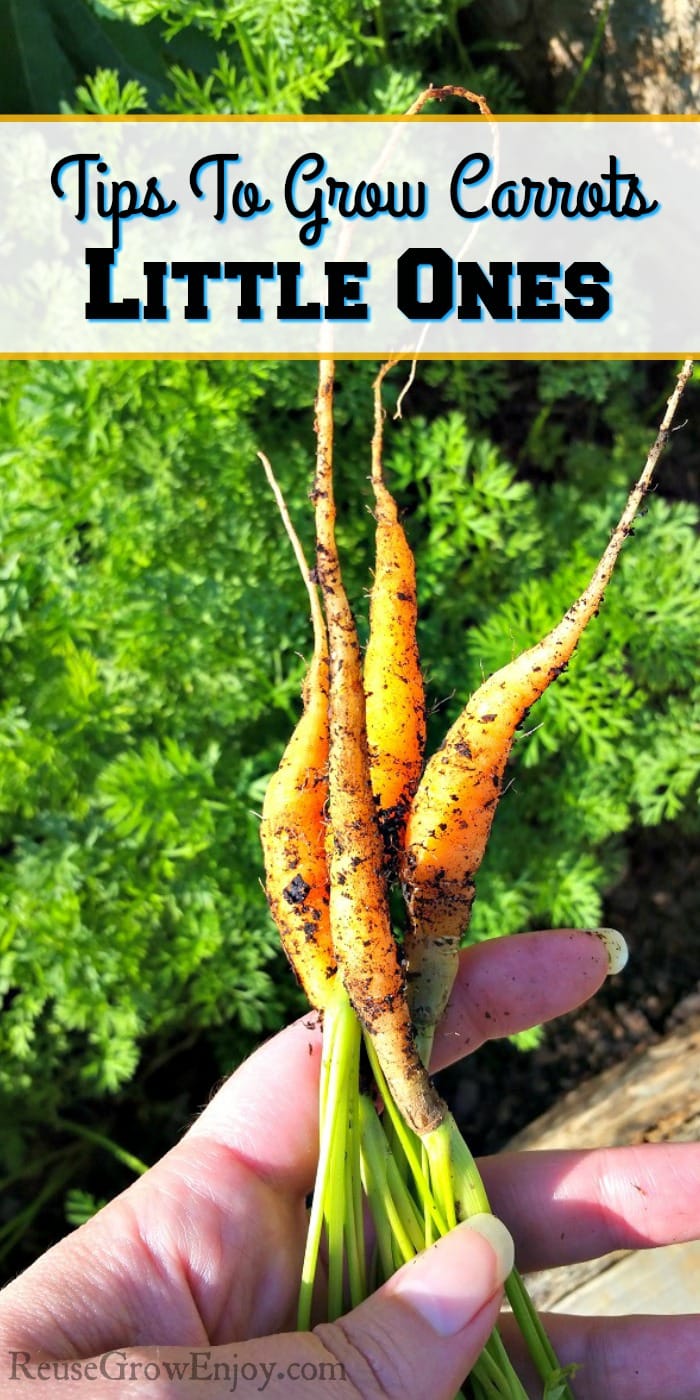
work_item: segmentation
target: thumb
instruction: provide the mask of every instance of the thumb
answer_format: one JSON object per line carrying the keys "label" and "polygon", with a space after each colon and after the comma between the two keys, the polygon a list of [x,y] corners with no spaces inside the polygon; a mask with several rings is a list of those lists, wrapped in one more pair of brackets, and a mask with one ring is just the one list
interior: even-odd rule
{"label": "thumb", "polygon": [[62,1381],[62,1400],[84,1400],[84,1380],[90,1379],[92,1400],[156,1400],[217,1400],[265,1395],[268,1400],[289,1400],[291,1380],[297,1400],[386,1400],[400,1396],[402,1400],[452,1400],[474,1364],[499,1316],[504,1281],[513,1266],[513,1242],[505,1226],[493,1215],[478,1215],[463,1223],[403,1267],[374,1294],[337,1322],[320,1324],[310,1333],[284,1333],[231,1344],[196,1348],[150,1347],[115,1350],[87,1361],[37,1361],[27,1352],[9,1352],[17,1377],[37,1384],[26,1388],[27,1400],[44,1395],[44,1382],[52,1374]]}
{"label": "thumb", "polygon": [[364,1400],[383,1400],[390,1396],[401,1396],[403,1400],[423,1400],[427,1394],[434,1400],[452,1400],[478,1357],[497,1320],[503,1296],[503,1284],[514,1264],[513,1239],[502,1222],[492,1215],[474,1216],[400,1269],[379,1291],[335,1324],[320,1324],[312,1333],[344,1368],[346,1386],[342,1394],[356,1396]]}

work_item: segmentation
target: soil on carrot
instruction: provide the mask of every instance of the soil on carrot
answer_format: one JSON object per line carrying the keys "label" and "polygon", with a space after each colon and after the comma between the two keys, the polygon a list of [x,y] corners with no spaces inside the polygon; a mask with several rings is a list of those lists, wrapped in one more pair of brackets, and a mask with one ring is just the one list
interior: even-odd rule
{"label": "soil on carrot", "polygon": [[699,914],[700,848],[690,838],[679,846],[677,833],[660,829],[635,834],[628,842],[626,875],[606,900],[603,925],[621,929],[630,947],[630,962],[621,974],[609,980],[588,1004],[546,1026],[538,1049],[524,1054],[504,1040],[485,1045],[472,1060],[444,1072],[439,1078],[440,1089],[454,1108],[460,1126],[472,1150],[478,1154],[501,1150],[512,1136],[552,1106],[566,1093],[610,1066],[625,1060],[636,1047],[651,1045],[700,1010],[700,925]]}

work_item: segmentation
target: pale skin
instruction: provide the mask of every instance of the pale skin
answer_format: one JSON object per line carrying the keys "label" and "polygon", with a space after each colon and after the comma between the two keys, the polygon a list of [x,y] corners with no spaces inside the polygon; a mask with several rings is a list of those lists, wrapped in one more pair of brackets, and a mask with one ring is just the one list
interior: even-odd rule
{"label": "pale skin", "polygon": [[[451,1399],[496,1321],[503,1300],[496,1256],[485,1238],[461,1226],[344,1319],[306,1335],[292,1332],[306,1224],[305,1198],[314,1180],[320,1032],[311,1014],[268,1042],[225,1084],[180,1143],[143,1177],[87,1224],[49,1251],[0,1295],[0,1397],[36,1397],[58,1392],[66,1400],[158,1400],[208,1399],[234,1394],[303,1400]],[[500,1156],[481,1163],[493,1208],[513,1234],[522,1271],[588,1258],[621,1247],[639,1248],[700,1237],[700,1145],[651,1145],[619,1149]],[[459,977],[435,1044],[435,1069],[477,1049],[483,1041],[549,1019],[583,1002],[598,989],[608,970],[604,945],[591,934],[560,929],[480,946],[462,954]],[[552,1319],[550,1329],[560,1358],[583,1363],[574,1388],[580,1400],[696,1400],[700,1390],[700,1317]],[[75,1380],[37,1375],[38,1363],[95,1358],[115,1350],[119,1355]],[[345,1379],[302,1379],[300,1372],[342,1361]],[[164,1363],[186,1362],[184,1379],[169,1379]],[[11,1380],[11,1353],[30,1353],[30,1362],[15,1358],[16,1380]],[[204,1354],[192,1376],[192,1351]]]}

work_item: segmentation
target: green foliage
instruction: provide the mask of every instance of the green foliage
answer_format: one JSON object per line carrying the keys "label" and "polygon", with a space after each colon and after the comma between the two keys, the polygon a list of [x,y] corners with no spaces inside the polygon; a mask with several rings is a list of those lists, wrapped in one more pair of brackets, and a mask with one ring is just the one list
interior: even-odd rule
{"label": "green foliage", "polygon": [[64,1205],[66,1221],[73,1227],[78,1227],[94,1216],[107,1202],[96,1199],[92,1193],[77,1188],[73,1188],[67,1192]]}
{"label": "green foliage", "polygon": [[[132,24],[116,23],[104,6],[91,4],[88,0],[0,0],[0,25],[4,39],[0,49],[0,81],[3,110],[7,113],[48,113],[67,108],[77,85],[90,73],[100,69],[111,69],[118,73],[120,83],[135,83],[144,86],[150,102],[156,104],[164,98],[167,78],[166,55],[158,24],[137,30]],[[80,106],[77,110],[94,110]]]}
{"label": "green foliage", "polygon": [[545,1385],[542,1400],[561,1400],[568,1388],[567,1382],[575,1377],[581,1366],[575,1362],[566,1366],[558,1368],[550,1375]]}
{"label": "green foliage", "polygon": [[115,115],[147,109],[183,113],[402,112],[430,80],[461,83],[487,92],[495,110],[522,111],[522,94],[498,60],[508,46],[491,43],[468,49],[463,38],[463,15],[469,4],[436,0],[306,0],[116,0],[0,0],[0,14],[6,41],[0,61],[5,111],[26,112],[75,111],[79,113]]}
{"label": "green foliage", "polygon": [[246,366],[219,373],[194,366],[124,365],[4,366],[4,489],[0,525],[5,553],[0,652],[12,682],[0,710],[0,842],[5,852],[0,875],[1,988],[13,998],[0,1024],[2,1089],[19,1100],[30,1086],[52,1101],[60,1074],[61,1093],[113,1090],[134,1072],[140,1037],[175,1025],[226,1023],[253,1036],[277,1022],[283,1002],[264,967],[277,950],[257,882],[249,873],[259,868],[257,825],[248,790],[256,777],[274,765],[277,749],[265,718],[274,697],[289,721],[300,674],[295,651],[309,640],[297,594],[281,600],[291,575],[261,478],[247,412],[275,371]]}
{"label": "green foliage", "polygon": [[[255,455],[259,447],[270,455],[308,550],[312,544],[308,493],[313,463],[313,363],[6,363],[0,367],[0,674],[0,996],[0,1098],[7,1163],[21,1163],[38,1124],[53,1123],[60,1142],[91,1099],[95,1112],[171,1045],[208,1038],[223,1069],[301,1005],[265,907],[256,813],[298,711],[300,683],[311,642],[306,596]],[[500,366],[459,366],[419,375],[400,424],[387,423],[386,460],[417,556],[421,606],[420,642],[428,680],[432,747],[479,680],[550,626],[585,583],[650,442],[656,410],[646,367],[567,364],[554,395],[551,366],[527,366],[527,385]],[[597,924],[604,890],[620,867],[620,838],[633,824],[692,819],[690,798],[700,767],[695,670],[700,564],[695,507],[652,495],[600,613],[567,672],[540,702],[514,749],[511,778],[480,879],[471,936],[483,939],[530,926]],[[372,372],[362,365],[342,365],[337,396],[339,528],[348,585],[364,634],[372,543],[368,480]],[[73,1138],[44,1190],[63,1192],[97,1136],[83,1129],[80,1159]],[[16,1243],[39,1208],[34,1197],[24,1213],[0,1229],[0,1254]],[[389,406],[401,384],[398,370],[385,388]]]}
{"label": "green foliage", "polygon": [[86,78],[85,83],[77,87],[74,111],[91,115],[116,115],[121,116],[136,112],[142,112],[146,109],[148,100],[145,86],[132,79],[121,85],[118,71],[108,69],[98,68],[94,76]]}
{"label": "green foliage", "polygon": [[163,17],[172,36],[193,22],[212,34],[217,44],[227,45],[219,49],[217,63],[210,74],[199,78],[195,70],[175,67],[170,74],[175,87],[174,110],[299,113],[327,94],[335,73],[353,61],[359,62],[369,41],[363,34],[364,9],[343,1],[328,5],[319,0],[241,0],[216,8],[183,0],[178,4],[165,6]]}
{"label": "green foliage", "polygon": [[[256,810],[292,723],[310,634],[304,593],[261,476],[256,448],[268,450],[309,546],[313,365],[118,363],[5,364],[1,372],[3,498],[0,507],[0,662],[5,680],[0,716],[0,989],[8,1000],[0,1025],[0,1091],[20,1118],[29,1095],[50,1115],[79,1095],[112,1093],[134,1075],[144,1038],[226,1026],[223,1052],[234,1058],[287,1011],[294,996],[261,895]],[[514,753],[511,788],[502,805],[480,883],[472,935],[485,938],[536,923],[595,925],[617,857],[615,839],[634,822],[653,824],[686,814],[699,763],[693,682],[700,562],[693,506],[653,498],[596,620],[565,676],[540,702]],[[458,411],[421,413],[387,429],[387,463],[415,547],[421,593],[421,647],[428,678],[433,746],[478,681],[547,629],[584,585],[641,462],[634,395],[599,472],[587,468],[592,442],[555,477],[515,468],[505,447]],[[361,366],[342,367],[338,397],[340,515],[349,586],[364,625],[372,540],[366,501],[371,377]],[[537,373],[532,423],[545,403],[574,424],[591,368],[567,365],[564,400],[553,400],[548,366]],[[494,376],[495,402],[508,401],[501,369]]]}

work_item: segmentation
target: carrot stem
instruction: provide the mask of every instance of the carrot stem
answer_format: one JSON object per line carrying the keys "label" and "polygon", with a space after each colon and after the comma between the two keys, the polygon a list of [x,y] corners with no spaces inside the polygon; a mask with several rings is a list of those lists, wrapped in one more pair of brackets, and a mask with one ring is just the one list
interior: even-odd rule
{"label": "carrot stem", "polygon": [[388,1195],[387,1173],[382,1130],[375,1111],[368,1098],[363,1095],[360,1101],[362,1148],[362,1180],[369,1203],[376,1235],[382,1281],[390,1276],[393,1270],[392,1235],[386,1206]]}
{"label": "carrot stem", "polygon": [[427,1175],[423,1172],[419,1155],[421,1140],[404,1121],[394,1101],[373,1043],[369,1036],[365,1035],[365,1044],[375,1080],[385,1108],[412,1174],[414,1185],[420,1200],[433,1219],[439,1235],[447,1232],[447,1224],[432,1196]]}
{"label": "carrot stem", "polygon": [[414,1253],[419,1252],[423,1247],[423,1223],[417,1212],[414,1200],[409,1193],[397,1165],[394,1155],[389,1150],[387,1176],[389,1190],[400,1214],[406,1233],[410,1238]]}
{"label": "carrot stem", "polygon": [[[490,1204],[475,1161],[454,1120],[451,1116],[433,1135],[448,1137],[457,1215],[459,1219],[467,1219],[474,1214],[491,1212]],[[542,1323],[531,1301],[520,1274],[514,1269],[506,1283],[506,1293],[513,1312],[534,1363],[545,1384],[560,1365]],[[564,1381],[560,1400],[574,1400],[573,1394]],[[431,1148],[429,1142],[424,1140],[427,1149]]]}
{"label": "carrot stem", "polygon": [[367,1295],[367,1273],[361,1169],[361,1136],[359,1080],[359,1055],[361,1040],[359,1033],[356,1039],[356,1061],[353,1072],[353,1091],[351,1095],[349,1111],[350,1121],[349,1148],[346,1165],[346,1193],[351,1205],[351,1218],[348,1224],[346,1243],[351,1307],[357,1306]]}
{"label": "carrot stem", "polygon": [[[327,1303],[326,1314],[327,1320],[334,1321],[343,1313],[344,1250],[345,1234],[346,1174],[343,1150],[346,1138],[348,1078],[344,1062],[344,1055],[340,1057],[338,1096],[332,1107],[332,1143],[329,1176],[324,1193],[324,1221],[327,1241],[328,1269]],[[339,1163],[341,1170],[339,1176],[337,1170]]]}
{"label": "carrot stem", "polygon": [[[406,1188],[377,1115],[367,1098],[362,1097],[363,1180],[374,1222],[383,1277],[388,1277],[423,1248],[422,1223],[415,1205]],[[525,1393],[508,1357],[498,1332],[494,1331],[472,1372],[474,1393],[490,1397],[494,1396],[501,1400],[526,1400]],[[444,1133],[439,1143],[432,1142],[433,1160],[440,1165],[441,1179],[437,1170],[431,1181],[432,1190],[446,1209],[437,1234],[445,1234],[457,1221],[451,1181],[451,1137]],[[475,1208],[482,1209],[485,1197],[481,1186],[482,1198],[476,1201]],[[390,1099],[384,1104],[389,1109]]]}
{"label": "carrot stem", "polygon": [[302,1271],[298,1309],[298,1330],[310,1329],[313,1295],[324,1223],[329,1234],[329,1294],[332,1275],[334,1300],[338,1301],[338,1275],[342,1279],[345,1161],[347,1141],[347,1087],[354,1060],[356,1067],[359,1051],[360,1029],[342,985],[337,982],[325,1010],[320,1096],[319,1158]]}
{"label": "carrot stem", "polygon": [[489,1399],[493,1396],[497,1400],[528,1400],[527,1394],[513,1368],[497,1329],[494,1328],[484,1349],[476,1362],[471,1374],[483,1388]]}
{"label": "carrot stem", "polygon": [[[552,1372],[558,1368],[559,1363],[539,1316],[533,1307],[521,1276],[518,1271],[514,1269],[506,1282],[506,1295],[516,1318],[531,1357],[542,1380],[546,1383]],[[562,1400],[574,1399],[568,1386],[564,1385],[561,1394]]]}

